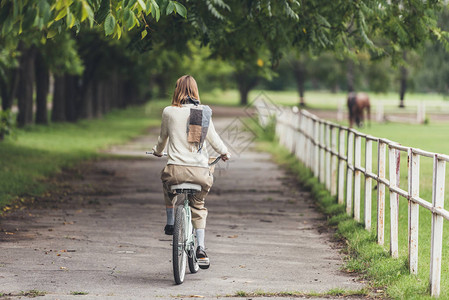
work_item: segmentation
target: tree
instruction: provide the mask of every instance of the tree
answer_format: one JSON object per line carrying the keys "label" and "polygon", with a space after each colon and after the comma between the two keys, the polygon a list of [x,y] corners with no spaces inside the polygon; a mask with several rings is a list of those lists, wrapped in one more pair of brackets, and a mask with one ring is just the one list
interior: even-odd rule
{"label": "tree", "polygon": [[[408,71],[405,65],[400,66],[400,92],[399,90],[400,98],[399,108],[403,108],[405,107],[404,102],[405,93],[407,88],[407,83]],[[406,56],[407,52],[405,51],[403,52],[403,56],[404,64],[405,64],[406,60]]]}
{"label": "tree", "polygon": [[[104,35],[120,39],[125,32],[138,27],[142,39],[147,35],[150,22],[157,22],[162,15],[177,14],[182,17],[186,17],[186,8],[180,3],[176,1],[166,0],[157,1],[153,0],[86,0],[70,1],[48,0],[5,0],[0,3],[0,44],[8,45],[8,51],[2,51],[2,54],[15,53],[15,49],[19,50],[20,58],[9,56],[11,63],[7,64],[0,60],[0,85],[3,110],[9,109],[16,95],[17,85],[22,87],[17,94],[19,107],[18,120],[19,127],[29,124],[33,121],[32,115],[35,74],[36,71],[36,89],[37,111],[36,122],[41,123],[47,123],[46,101],[48,92],[49,70],[51,66],[53,57],[45,55],[40,49],[44,49],[47,40],[57,39],[66,30],[79,32],[93,26],[101,29]],[[76,121],[80,114],[77,105],[82,102],[78,98],[78,78],[71,75],[61,75],[65,78],[56,77],[55,104],[51,119],[62,121],[67,120]],[[77,72],[69,69],[72,74]],[[55,48],[60,48],[58,43]],[[15,43],[10,41],[20,41]]]}
{"label": "tree", "polygon": [[[437,92],[445,95],[449,95],[449,65],[446,63],[441,63],[449,61],[449,53],[440,42],[438,44],[436,37],[426,43],[418,52],[420,57],[419,65],[414,65],[410,70],[416,69],[415,74],[409,74],[414,77],[413,80],[416,87],[419,91],[432,92]],[[439,13],[438,24],[443,30],[449,30],[449,10],[447,7]],[[408,61],[415,62],[418,60],[412,59]]]}
{"label": "tree", "polygon": [[33,47],[26,47],[22,41],[19,45],[19,50],[22,52],[21,55],[19,67],[19,87],[17,95],[18,101],[18,105],[19,111],[17,117],[17,123],[20,128],[33,122],[33,101],[35,74],[34,62],[34,58],[36,54],[36,49]]}

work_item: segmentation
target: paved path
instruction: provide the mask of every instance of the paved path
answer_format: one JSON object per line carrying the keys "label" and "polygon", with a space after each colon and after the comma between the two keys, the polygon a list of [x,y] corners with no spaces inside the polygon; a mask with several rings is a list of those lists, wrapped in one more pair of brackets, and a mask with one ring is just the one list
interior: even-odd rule
{"label": "paved path", "polygon": [[[364,287],[355,278],[340,271],[342,259],[335,244],[331,242],[332,233],[327,232],[323,216],[316,211],[308,193],[301,190],[278,166],[271,162],[269,155],[248,150],[239,157],[234,156],[226,171],[217,171],[215,184],[207,200],[209,211],[206,244],[211,261],[211,269],[194,274],[187,274],[184,285],[174,286],[171,263],[171,239],[163,234],[165,211],[161,197],[162,190],[159,175],[165,160],[152,157],[101,161],[83,165],[77,173],[63,173],[58,181],[60,193],[46,195],[35,208],[16,211],[0,219],[0,291],[15,299],[21,291],[37,290],[48,293],[42,299],[145,299],[202,296],[209,298],[234,294],[239,291],[285,292],[289,291],[322,292],[335,288],[354,290]],[[120,154],[140,154],[155,142],[155,130],[149,135],[136,140],[124,147],[114,148],[112,152]],[[223,128],[231,119],[216,119],[216,127]],[[86,296],[72,296],[73,292],[86,292]],[[60,199],[60,204],[55,204],[55,199]]]}

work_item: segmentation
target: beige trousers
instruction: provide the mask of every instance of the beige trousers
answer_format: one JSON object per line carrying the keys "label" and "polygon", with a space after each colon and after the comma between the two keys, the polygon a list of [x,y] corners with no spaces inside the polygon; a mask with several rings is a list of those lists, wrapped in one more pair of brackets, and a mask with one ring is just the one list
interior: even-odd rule
{"label": "beige trousers", "polygon": [[177,201],[177,196],[171,193],[169,186],[182,183],[193,183],[201,185],[202,189],[201,191],[195,194],[189,199],[192,215],[192,221],[194,228],[201,229],[206,227],[206,220],[208,212],[206,207],[204,206],[206,197],[213,183],[213,178],[212,171],[208,168],[196,167],[190,166],[174,165],[170,164],[165,166],[161,173],[161,178],[163,185],[164,197],[166,206],[174,206]]}

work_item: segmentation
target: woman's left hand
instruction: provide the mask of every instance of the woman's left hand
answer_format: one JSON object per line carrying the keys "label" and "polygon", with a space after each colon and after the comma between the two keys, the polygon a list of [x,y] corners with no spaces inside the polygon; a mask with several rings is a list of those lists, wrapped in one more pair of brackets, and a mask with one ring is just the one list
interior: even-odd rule
{"label": "woman's left hand", "polygon": [[229,152],[225,154],[223,154],[221,155],[221,159],[224,161],[226,161],[230,159],[231,155]]}

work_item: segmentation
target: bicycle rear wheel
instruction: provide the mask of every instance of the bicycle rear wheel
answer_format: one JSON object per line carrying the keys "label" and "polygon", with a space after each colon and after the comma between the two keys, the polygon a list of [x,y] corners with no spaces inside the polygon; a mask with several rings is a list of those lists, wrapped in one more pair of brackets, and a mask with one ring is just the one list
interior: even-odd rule
{"label": "bicycle rear wheel", "polygon": [[173,265],[173,269],[174,277],[176,284],[182,284],[184,280],[186,268],[186,262],[187,258],[185,248],[186,243],[185,238],[186,237],[184,224],[185,224],[186,215],[184,210],[182,206],[178,206],[176,210],[176,215],[174,228],[173,241],[173,260],[172,258]]}
{"label": "bicycle rear wheel", "polygon": [[192,249],[190,249],[188,257],[188,261],[189,269],[191,273],[197,273],[199,269],[199,265],[197,260],[196,255],[197,242],[195,234],[195,229],[192,228],[192,235],[194,235],[194,241]]}

